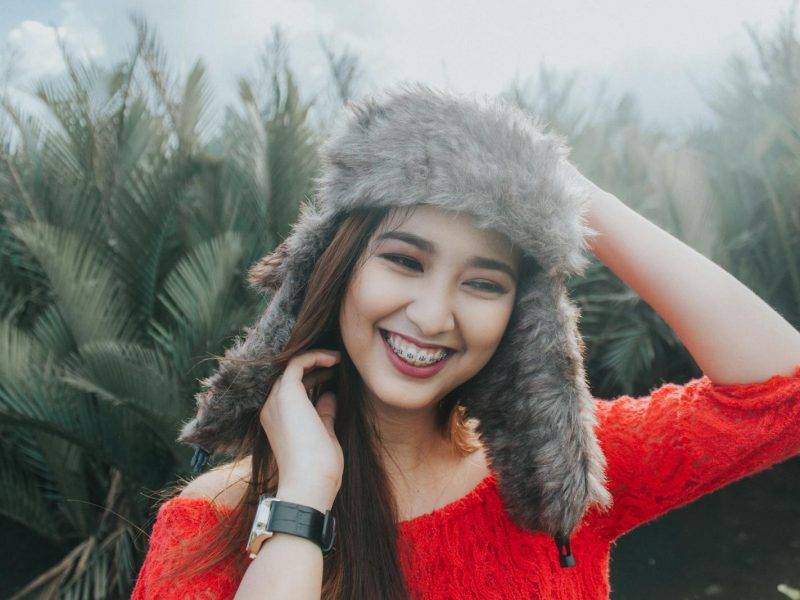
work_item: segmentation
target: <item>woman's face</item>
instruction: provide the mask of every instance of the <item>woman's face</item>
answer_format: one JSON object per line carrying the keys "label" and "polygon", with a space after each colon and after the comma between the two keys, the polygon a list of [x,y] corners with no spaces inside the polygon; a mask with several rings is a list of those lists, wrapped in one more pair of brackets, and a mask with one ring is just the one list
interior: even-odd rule
{"label": "woman's face", "polygon": [[[340,309],[339,320],[344,346],[364,382],[368,393],[382,402],[402,409],[423,409],[434,405],[450,391],[476,374],[489,360],[497,348],[508,323],[515,301],[519,254],[501,234],[477,229],[470,215],[419,204],[399,227],[387,219],[371,237],[364,262],[353,273]],[[451,349],[443,361],[441,351],[422,349],[407,338],[423,344],[444,346]],[[392,348],[404,356],[399,358]],[[391,331],[388,341],[384,336]]]}

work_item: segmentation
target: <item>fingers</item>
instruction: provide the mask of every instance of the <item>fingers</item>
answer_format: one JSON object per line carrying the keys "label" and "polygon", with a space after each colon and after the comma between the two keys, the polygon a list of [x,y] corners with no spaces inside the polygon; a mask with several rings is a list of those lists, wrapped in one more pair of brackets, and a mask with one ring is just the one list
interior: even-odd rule
{"label": "fingers", "polygon": [[303,385],[303,378],[307,372],[315,368],[320,368],[331,367],[340,360],[340,352],[331,350],[314,350],[299,355],[291,359],[287,365],[281,377],[285,381]]}

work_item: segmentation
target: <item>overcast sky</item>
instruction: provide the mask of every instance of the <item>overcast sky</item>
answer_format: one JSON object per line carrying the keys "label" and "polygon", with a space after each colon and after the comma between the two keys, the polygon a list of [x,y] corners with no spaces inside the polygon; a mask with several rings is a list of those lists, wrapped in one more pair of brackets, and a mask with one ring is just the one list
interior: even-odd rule
{"label": "overcast sky", "polygon": [[159,32],[174,67],[185,70],[198,55],[205,58],[220,104],[234,100],[237,77],[254,71],[257,58],[274,24],[281,25],[288,37],[291,63],[301,82],[301,91],[315,92],[324,87],[329,75],[317,36],[324,35],[339,50],[347,48],[360,57],[365,74],[360,91],[369,93],[402,80],[418,80],[457,91],[498,94],[513,80],[534,77],[541,63],[564,74],[577,73],[586,97],[592,97],[600,79],[606,78],[613,96],[629,91],[636,95],[646,122],[680,130],[710,114],[703,101],[715,82],[723,79],[726,60],[734,51],[752,58],[753,52],[745,23],[764,35],[773,33],[782,14],[788,13],[791,2],[772,0],[593,0],[476,2],[465,0],[323,1],[171,0],[0,0],[0,37],[4,42],[4,55],[15,49],[12,80],[20,88],[40,76],[56,74],[64,70],[55,43],[53,26],[60,28],[69,45],[106,65],[122,57],[132,44],[134,33],[127,16],[132,9],[142,12]]}

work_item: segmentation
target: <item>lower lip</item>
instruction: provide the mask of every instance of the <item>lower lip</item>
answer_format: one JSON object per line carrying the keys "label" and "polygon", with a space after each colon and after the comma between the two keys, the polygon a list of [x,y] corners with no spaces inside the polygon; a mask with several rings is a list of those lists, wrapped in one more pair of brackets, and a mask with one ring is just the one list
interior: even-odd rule
{"label": "lower lip", "polygon": [[428,366],[414,366],[407,363],[397,356],[379,330],[379,335],[385,348],[390,361],[400,372],[411,377],[424,378],[431,377],[443,369],[445,365],[453,355],[452,353],[446,358]]}

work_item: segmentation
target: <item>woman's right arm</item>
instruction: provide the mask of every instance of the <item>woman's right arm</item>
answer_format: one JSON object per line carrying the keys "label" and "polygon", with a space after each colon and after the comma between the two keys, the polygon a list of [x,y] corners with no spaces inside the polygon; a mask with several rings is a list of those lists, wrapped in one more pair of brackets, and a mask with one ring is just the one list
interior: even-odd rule
{"label": "woman's right arm", "polygon": [[[313,541],[287,533],[274,533],[263,545],[248,567],[235,596],[235,600],[262,600],[276,598],[290,598],[300,600],[319,600],[321,596],[323,565],[323,558],[320,546]],[[281,499],[312,507],[322,512],[331,509],[335,495],[325,490],[317,491],[311,486],[290,485],[283,486],[279,485],[276,496]]]}
{"label": "woman's right arm", "polygon": [[[305,387],[331,374],[330,368],[340,361],[341,354],[334,351],[316,350],[303,353],[290,359],[284,371],[276,380],[260,413],[260,421],[276,458],[279,476],[276,496],[280,499],[312,507],[322,512],[331,509],[341,483],[343,468],[343,454],[334,430],[336,399],[332,391],[323,392],[315,406],[310,400]],[[320,546],[311,540],[285,533],[276,533],[265,542],[247,569],[234,600],[278,599],[319,600],[322,586],[323,558]]]}

